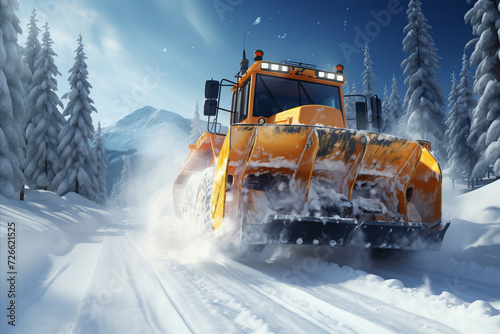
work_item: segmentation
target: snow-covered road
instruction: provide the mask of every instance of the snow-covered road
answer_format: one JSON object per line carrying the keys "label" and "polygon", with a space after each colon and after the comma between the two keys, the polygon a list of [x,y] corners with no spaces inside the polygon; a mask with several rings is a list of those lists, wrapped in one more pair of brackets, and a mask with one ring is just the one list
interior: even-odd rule
{"label": "snow-covered road", "polygon": [[[401,272],[396,264],[385,265],[390,267],[383,276],[372,274],[383,269],[385,263],[371,263],[371,271],[360,271],[348,266],[341,267],[334,263],[321,260],[322,254],[312,251],[308,255],[299,250],[289,250],[288,254],[269,254],[253,260],[235,260],[222,255],[208,256],[195,262],[181,259],[157,258],[154,265],[167,285],[173,285],[172,290],[182,292],[180,307],[191,318],[205,321],[197,321],[199,332],[270,332],[293,333],[309,332],[342,333],[394,333],[409,332],[418,333],[441,332],[447,333],[472,331],[493,332],[492,328],[500,328],[499,317],[489,317],[499,313],[485,302],[476,300],[478,295],[489,301],[500,301],[500,285],[490,284],[486,290],[483,285],[471,279],[464,282],[456,276],[460,283],[458,287],[468,292],[471,297],[472,306],[449,292],[454,286],[446,286],[452,276],[445,273],[436,272],[431,276],[416,265],[410,270],[404,264]],[[416,276],[422,280],[422,274],[428,278],[419,286],[409,287],[395,277],[406,278],[414,285]],[[485,294],[488,288],[491,294]]]}
{"label": "snow-covered road", "polygon": [[[394,260],[372,260],[367,250],[352,248],[321,248],[305,246],[267,246],[260,255],[237,257],[216,237],[202,237],[192,232],[188,223],[179,221],[155,203],[145,211],[127,212],[106,210],[74,194],[69,194],[62,199],[47,192],[28,192],[26,203],[2,198],[1,206],[2,262],[1,333],[404,333],[455,333],[460,332],[497,333],[500,328],[500,262],[497,251],[500,232],[500,217],[493,217],[490,224],[480,224],[455,218],[441,252],[422,252],[410,258]],[[16,327],[8,325],[5,311],[10,299],[5,294],[5,251],[4,244],[7,222],[16,222],[19,266],[18,273]],[[494,193],[500,184],[489,186]]]}

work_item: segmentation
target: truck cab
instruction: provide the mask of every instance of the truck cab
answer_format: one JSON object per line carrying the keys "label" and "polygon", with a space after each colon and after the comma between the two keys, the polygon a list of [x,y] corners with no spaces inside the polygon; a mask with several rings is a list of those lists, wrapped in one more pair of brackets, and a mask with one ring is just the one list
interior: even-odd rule
{"label": "truck cab", "polygon": [[346,128],[347,123],[343,100],[342,87],[345,81],[342,65],[337,65],[334,71],[330,72],[315,69],[315,65],[289,61],[278,63],[262,60],[262,51],[257,50],[254,64],[248,70],[243,65],[236,82],[229,82],[232,92],[231,110],[227,110],[220,107],[218,101],[219,91],[224,84],[219,85],[218,81],[211,80],[207,81],[204,111],[205,116],[215,116],[216,122],[219,110],[225,110],[230,112],[230,124],[303,124],[314,125],[318,124],[331,127]]}

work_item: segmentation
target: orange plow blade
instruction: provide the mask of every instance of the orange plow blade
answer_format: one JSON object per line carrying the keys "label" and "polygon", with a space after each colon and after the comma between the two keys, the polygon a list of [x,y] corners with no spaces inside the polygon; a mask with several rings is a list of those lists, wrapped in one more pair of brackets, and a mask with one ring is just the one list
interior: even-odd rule
{"label": "orange plow blade", "polygon": [[220,153],[217,169],[221,171],[215,177],[211,209],[215,228],[220,227],[224,217],[240,222],[243,242],[254,244],[277,243],[303,243],[337,245],[349,245],[361,243],[366,247],[410,249],[438,249],[448,226],[442,226],[440,209],[441,195],[439,166],[427,149],[416,142],[378,134],[326,127],[299,125],[233,125]]}

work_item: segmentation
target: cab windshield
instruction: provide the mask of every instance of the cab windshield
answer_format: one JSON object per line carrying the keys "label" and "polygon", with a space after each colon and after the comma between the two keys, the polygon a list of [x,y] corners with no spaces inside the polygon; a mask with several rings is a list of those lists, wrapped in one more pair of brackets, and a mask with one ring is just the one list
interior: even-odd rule
{"label": "cab windshield", "polygon": [[282,111],[304,105],[310,105],[314,104],[327,106],[336,108],[341,110],[340,95],[340,91],[338,86],[328,85],[273,76],[258,74],[257,75],[253,114],[255,116],[269,117]]}

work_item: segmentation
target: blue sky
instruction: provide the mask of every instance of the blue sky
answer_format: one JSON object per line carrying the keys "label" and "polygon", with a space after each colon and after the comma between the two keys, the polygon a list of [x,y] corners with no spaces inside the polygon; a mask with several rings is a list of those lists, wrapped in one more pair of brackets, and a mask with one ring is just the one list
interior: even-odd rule
{"label": "blue sky", "polygon": [[[19,42],[24,45],[31,8],[37,8],[39,29],[48,20],[54,42],[54,49],[58,55],[55,62],[63,76],[57,76],[60,96],[68,90],[67,73],[73,62],[77,35],[82,34],[88,59],[89,79],[93,87],[90,93],[99,112],[92,117],[106,126],[145,105],[150,105],[179,113],[185,117],[192,117],[196,101],[202,106],[205,80],[210,79],[232,78],[238,70],[245,36],[247,57],[256,49],[265,50],[264,58],[273,61],[288,59],[315,64],[319,68],[330,71],[337,63],[344,63],[347,82],[360,87],[363,68],[363,54],[359,47],[368,42],[375,72],[377,93],[382,97],[385,84],[390,87],[393,72],[398,80],[401,96],[406,90],[403,84],[404,77],[400,65],[406,56],[402,51],[403,28],[407,24],[406,13],[408,1],[390,0],[363,1],[359,0],[312,0],[306,1],[264,0],[146,0],[142,1],[94,0],[21,0],[18,13],[24,33]],[[446,98],[450,88],[450,76],[453,70],[458,76],[465,44],[472,38],[471,27],[464,22],[464,15],[474,2],[470,0],[423,0],[423,11],[432,27],[431,31],[440,57],[438,73]]]}

